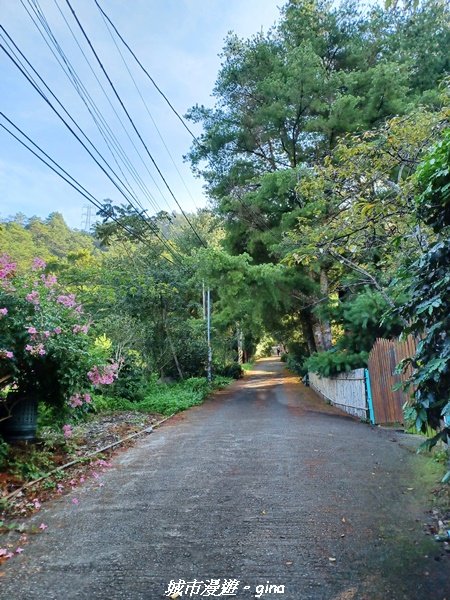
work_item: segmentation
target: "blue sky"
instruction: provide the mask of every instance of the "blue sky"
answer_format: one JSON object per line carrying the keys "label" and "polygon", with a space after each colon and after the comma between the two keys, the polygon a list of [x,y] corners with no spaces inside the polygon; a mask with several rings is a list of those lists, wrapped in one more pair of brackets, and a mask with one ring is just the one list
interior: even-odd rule
{"label": "blue sky", "polygon": [[[182,114],[195,103],[212,105],[211,93],[220,64],[219,55],[225,35],[231,30],[246,38],[262,28],[266,31],[277,19],[279,0],[101,0],[100,3],[173,104]],[[201,182],[193,178],[188,165],[183,163],[182,156],[190,148],[190,137],[170,110],[132,61],[128,63],[157,125],[182,176],[181,180],[127,72],[96,7],[93,0],[71,0],[72,5],[157,162],[183,208],[189,210],[206,205]],[[2,83],[0,109],[99,199],[110,198],[120,202],[123,198],[2,51],[0,55],[0,76]],[[19,212],[45,217],[52,211],[60,211],[72,227],[80,227],[83,209],[87,202],[0,129],[0,219]],[[114,164],[88,112],[18,0],[0,0],[0,21],[8,33],[80,125],[113,165]],[[141,176],[151,194],[153,203],[162,210],[175,209],[176,205],[150,164],[144,149],[140,149],[146,168],[135,152],[75,43],[58,9],[62,9],[81,42],[82,38],[64,0],[39,0],[39,4],[60,44]],[[144,206],[154,213],[147,198],[140,196]],[[153,176],[161,191],[157,189],[147,169]],[[84,52],[89,53],[89,47],[83,42]]]}

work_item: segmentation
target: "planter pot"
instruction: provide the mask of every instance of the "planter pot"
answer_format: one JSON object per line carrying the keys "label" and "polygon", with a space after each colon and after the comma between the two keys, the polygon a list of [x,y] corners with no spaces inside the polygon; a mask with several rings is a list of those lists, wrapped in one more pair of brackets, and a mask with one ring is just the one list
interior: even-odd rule
{"label": "planter pot", "polygon": [[0,421],[0,433],[7,442],[30,441],[34,440],[36,435],[38,402],[36,397],[30,396],[11,396],[1,410],[1,417],[11,414],[7,419]]}

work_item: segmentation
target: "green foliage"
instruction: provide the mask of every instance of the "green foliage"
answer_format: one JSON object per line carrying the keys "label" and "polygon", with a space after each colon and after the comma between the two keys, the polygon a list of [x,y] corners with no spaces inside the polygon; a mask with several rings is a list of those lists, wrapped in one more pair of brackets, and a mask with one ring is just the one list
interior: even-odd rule
{"label": "green foliage", "polygon": [[17,272],[15,263],[5,254],[0,259],[1,272],[0,301],[0,330],[3,346],[0,350],[0,375],[13,381],[19,393],[32,393],[39,399],[55,407],[62,414],[71,395],[88,391],[91,387],[88,377],[89,370],[100,361],[106,362],[107,355],[99,348],[95,348],[88,334],[90,324],[75,296],[66,292],[58,283],[54,275],[45,271],[45,263],[40,259],[35,259],[32,266],[22,274]]}
{"label": "green foliage", "polygon": [[308,370],[305,365],[305,361],[301,362],[293,356],[289,354],[290,355],[285,354],[281,356],[281,360],[286,363],[287,368],[292,372],[302,377],[303,377],[307,374]]}
{"label": "green foliage", "polygon": [[438,232],[450,226],[450,128],[443,133],[442,139],[436,145],[428,157],[420,166],[417,173],[417,178],[419,185],[423,190],[418,199],[418,216],[426,223],[432,227],[434,231]]}
{"label": "green foliage", "polygon": [[265,334],[260,341],[257,346],[255,354],[255,358],[262,358],[267,357],[272,355],[272,350],[276,343],[275,339],[271,335]]}
{"label": "green foliage", "polygon": [[9,450],[9,445],[6,443],[0,435],[0,469],[3,468],[6,462],[8,456]]}
{"label": "green foliage", "polygon": [[334,348],[328,351],[318,353],[313,355],[306,360],[304,364],[304,369],[318,374],[323,377],[329,377],[344,372],[348,372],[357,368],[367,367],[368,353],[364,351],[356,353],[352,353],[348,351]]}
{"label": "green foliage", "polygon": [[8,469],[12,474],[17,476],[26,481],[37,479],[47,474],[53,468],[54,464],[52,459],[53,455],[50,451],[40,449],[36,447],[31,448],[31,452],[29,448],[20,449],[16,449],[14,453],[8,460]]}
{"label": "green foliage", "polygon": [[239,379],[243,377],[244,373],[244,369],[240,364],[236,363],[229,363],[214,369],[215,374],[223,377],[235,379]]}
{"label": "green foliage", "polygon": [[136,411],[148,413],[155,413],[167,415],[181,411],[202,403],[214,389],[218,389],[227,385],[231,379],[224,377],[215,377],[211,385],[205,378],[192,378],[172,384],[159,384],[154,382],[149,385],[143,399],[138,401],[132,401],[122,398],[106,396],[96,396],[94,399],[94,407],[98,412],[116,410]]}
{"label": "green foliage", "polygon": [[450,153],[450,135],[444,133],[442,142],[433,148],[419,172],[418,179],[424,191],[418,200],[419,214],[423,214],[437,234],[437,241],[411,266],[401,272],[401,278],[407,285],[408,299],[400,309],[400,313],[408,324],[404,333],[411,333],[420,338],[415,355],[401,364],[400,369],[410,365],[413,369],[408,381],[415,389],[414,396],[408,408],[408,416],[415,420],[415,425],[418,430],[424,431],[430,426],[439,432],[426,445],[431,448],[439,439],[447,440],[450,432],[450,244],[448,214]]}
{"label": "green foliage", "polygon": [[71,252],[83,250],[94,251],[94,240],[89,234],[73,230],[68,227],[60,213],[51,213],[47,219],[43,220],[36,217],[29,218],[21,214],[0,222],[0,248],[15,258],[18,263],[20,269],[27,268],[35,256],[40,256],[47,261],[56,260],[67,257]]}

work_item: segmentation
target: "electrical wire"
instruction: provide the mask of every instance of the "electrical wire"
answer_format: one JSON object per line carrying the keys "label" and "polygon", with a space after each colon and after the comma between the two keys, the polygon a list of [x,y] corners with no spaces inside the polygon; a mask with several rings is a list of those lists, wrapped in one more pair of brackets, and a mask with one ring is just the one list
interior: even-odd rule
{"label": "electrical wire", "polygon": [[[52,158],[37,144],[16,125],[1,111],[0,116],[2,117],[43,155],[49,160],[46,160],[41,156],[31,147],[5,125],[0,122],[0,127],[6,131],[23,146],[37,158],[93,205],[100,211],[106,210],[103,204],[98,200],[72,176]],[[130,229],[113,215],[109,214],[108,217],[114,221],[125,231],[134,238],[139,240],[148,246],[148,241],[141,234]],[[173,265],[176,263],[163,254],[162,257]]]}
{"label": "electrical wire", "polygon": [[102,12],[101,15],[111,38],[133,83],[135,88],[158,135],[180,179],[186,191],[190,197],[196,209],[198,210],[195,201],[168,147],[160,131],[144,97],[140,90],[134,77],[112,33],[110,25]]}
{"label": "electrical wire", "polygon": [[196,143],[197,145],[202,146],[202,145],[198,139],[188,126],[183,118],[174,107],[168,98],[157,84],[156,82],[146,69],[120,33],[115,25],[100,5],[98,0],[94,0],[97,7],[103,16],[108,21],[118,37],[130,53],[137,63],[156,89],[166,102],[172,111],[177,117]]}
{"label": "electrical wire", "polygon": [[156,162],[147,145],[143,139],[123,101],[107,72],[94,47],[89,37],[83,27],[78,17],[69,0],[65,0],[84,37],[91,49],[109,84],[132,126],[136,134],[144,147],[145,150],[173,199],[176,203],[187,222],[202,245],[206,248],[206,244],[202,239],[189,219],[181,206],[167,181]]}
{"label": "electrical wire", "polygon": [[[19,0],[46,44],[58,63],[81,98],[92,117],[115,161],[118,164],[115,154],[106,138],[108,135],[117,149],[122,161],[156,212],[161,210],[137,171],[132,164],[126,153],[109,126],[65,54],[53,33],[37,0],[28,0],[29,5],[41,24],[41,28],[22,0]],[[130,135],[96,74],[59,6],[56,4],[89,67],[131,143],[163,199],[167,202],[165,197]],[[46,33],[61,59],[57,55],[41,29],[42,28]],[[135,201],[145,210],[135,193]],[[131,187],[122,169],[118,167],[127,182]],[[108,133],[103,132],[104,127]],[[93,109],[97,116],[92,113]],[[102,122],[101,126],[98,120]],[[91,105],[92,109],[87,105]]]}
{"label": "electrical wire", "polygon": [[[118,190],[125,199],[135,210],[138,215],[155,236],[161,241],[171,253],[175,249],[168,247],[169,240],[163,241],[157,232],[135,207],[130,199],[119,184],[93,154],[75,131],[53,105],[49,99],[39,87],[24,67],[23,64],[19,64],[14,56],[4,45],[0,43],[0,47],[24,76],[60,119],[72,134],[88,153],[94,161]],[[46,84],[44,84],[61,107],[95,151],[126,190],[133,196],[133,194],[120,179],[111,167],[98,151],[86,135]],[[0,29],[5,32],[9,39],[12,39],[6,31],[0,24]],[[37,73],[32,66],[33,71]],[[43,81],[39,75],[37,76]]]}

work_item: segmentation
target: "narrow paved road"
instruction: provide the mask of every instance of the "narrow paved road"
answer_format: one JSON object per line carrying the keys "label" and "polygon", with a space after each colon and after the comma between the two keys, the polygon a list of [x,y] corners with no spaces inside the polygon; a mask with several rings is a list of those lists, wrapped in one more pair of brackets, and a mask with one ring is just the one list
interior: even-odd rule
{"label": "narrow paved road", "polygon": [[[103,488],[91,482],[75,492],[80,504],[75,505],[69,495],[54,501],[39,514],[37,524],[45,520],[49,530],[34,538],[24,553],[2,567],[6,574],[0,578],[0,597],[8,600],[154,600],[163,598],[171,580],[205,582],[196,588],[190,584],[181,597],[262,598],[287,600],[450,600],[450,575],[445,556],[438,563],[439,545],[423,536],[421,521],[427,500],[419,478],[423,475],[424,462],[405,447],[405,436],[371,428],[345,416],[285,373],[278,360],[260,361],[251,377],[235,384],[202,406],[179,415],[140,442],[136,447],[115,457],[112,468],[103,477]],[[220,579],[227,587],[205,589],[207,580]]]}

